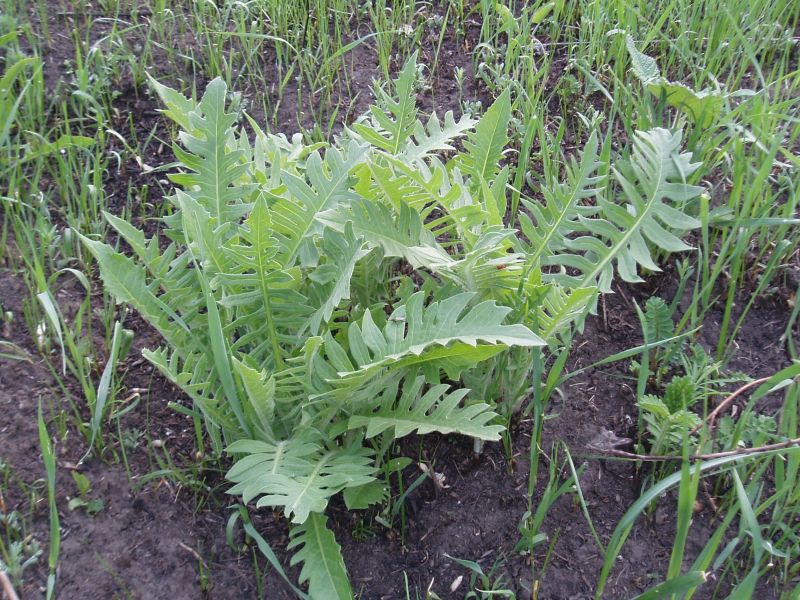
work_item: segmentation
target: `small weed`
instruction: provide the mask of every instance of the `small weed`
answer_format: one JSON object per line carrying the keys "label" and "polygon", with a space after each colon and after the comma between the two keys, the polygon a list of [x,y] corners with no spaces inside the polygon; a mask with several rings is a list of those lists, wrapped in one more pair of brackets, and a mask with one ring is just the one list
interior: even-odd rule
{"label": "small weed", "polygon": [[100,498],[90,498],[91,484],[88,477],[76,471],[72,471],[72,476],[77,488],[78,496],[71,499],[68,504],[68,509],[72,511],[78,509],[82,509],[88,517],[93,517],[104,508],[104,501]]}

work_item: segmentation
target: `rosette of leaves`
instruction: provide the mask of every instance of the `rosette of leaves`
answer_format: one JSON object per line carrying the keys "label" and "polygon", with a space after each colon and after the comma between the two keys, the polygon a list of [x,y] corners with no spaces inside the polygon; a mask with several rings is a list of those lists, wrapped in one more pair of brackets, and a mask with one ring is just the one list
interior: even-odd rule
{"label": "rosette of leaves", "polygon": [[690,430],[699,425],[701,421],[700,417],[683,403],[686,399],[684,395],[692,393],[692,382],[686,378],[676,378],[671,383],[664,398],[653,395],[645,395],[638,400],[637,404],[644,420],[650,439],[652,454],[658,454],[673,451],[680,446]]}
{"label": "rosette of leaves", "polygon": [[312,598],[352,598],[341,553],[324,515],[330,499],[340,492],[351,510],[385,500],[387,486],[378,477],[392,440],[412,432],[458,434],[496,441],[502,430],[490,405],[495,400],[462,384],[481,369],[489,373],[512,349],[525,362],[534,348],[557,345],[582,321],[599,290],[608,290],[614,274],[637,281],[636,264],[653,269],[650,246],[672,251],[686,248],[671,231],[696,225],[681,208],[700,189],[685,183],[695,167],[679,149],[680,135],[664,130],[643,131],[614,173],[614,185],[597,175],[597,137],[594,133],[581,159],[546,196],[546,203],[528,202],[520,238],[507,209],[508,166],[501,166],[508,141],[510,98],[504,93],[478,122],[449,113],[420,120],[413,90],[417,67],[413,57],[400,72],[391,92],[376,89],[377,105],[330,146],[263,132],[251,119],[246,130],[222,80],[213,80],[198,103],[153,81],[168,116],[182,129],[174,148],[181,170],[169,176],[176,185],[171,214],[163,220],[167,246],[115,215],[105,216],[130,249],[129,254],[95,239],[81,238],[96,259],[107,291],[137,310],[163,337],[164,347],[143,354],[193,400],[192,408],[181,408],[204,426],[213,452],[227,451],[235,461],[227,476],[244,501],[280,509],[292,523],[293,564],[303,562],[300,578]]}

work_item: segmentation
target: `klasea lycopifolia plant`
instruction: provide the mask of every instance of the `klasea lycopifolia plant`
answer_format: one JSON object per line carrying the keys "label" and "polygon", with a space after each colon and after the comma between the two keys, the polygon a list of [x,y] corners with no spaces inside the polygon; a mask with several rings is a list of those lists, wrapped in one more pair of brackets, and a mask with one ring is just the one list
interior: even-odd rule
{"label": "klasea lycopifolia plant", "polygon": [[[153,81],[166,113],[182,130],[173,150],[182,168],[170,178],[178,187],[170,198],[174,211],[163,219],[168,246],[110,213],[105,217],[130,247],[133,257],[88,236],[82,241],[96,258],[105,287],[120,301],[132,306],[159,331],[166,345],[144,355],[193,400],[193,407],[180,409],[204,424],[212,451],[229,453],[235,461],[227,476],[245,502],[279,508],[293,524],[291,548],[312,598],[352,598],[341,555],[324,513],[331,498],[341,492],[349,509],[361,509],[386,499],[386,485],[379,477],[393,440],[411,433],[456,433],[487,441],[498,440],[503,429],[496,410],[522,400],[535,351],[561,347],[618,274],[624,281],[639,281],[638,267],[655,270],[654,249],[669,252],[687,249],[679,235],[699,224],[681,209],[702,190],[686,182],[698,166],[680,152],[681,134],[661,129],[641,132],[612,169],[599,169],[600,133],[593,132],[582,155],[546,193],[543,201],[525,200],[520,232],[508,226],[518,215],[508,215],[510,166],[503,164],[511,112],[509,94],[503,93],[478,121],[449,113],[420,120],[412,87],[417,70],[415,56],[401,70],[391,92],[376,88],[377,103],[329,146],[263,132],[251,118],[249,131],[238,125],[237,101],[219,78],[210,83],[199,103]],[[504,374],[512,356],[517,376],[506,384],[488,386],[486,380]]]}

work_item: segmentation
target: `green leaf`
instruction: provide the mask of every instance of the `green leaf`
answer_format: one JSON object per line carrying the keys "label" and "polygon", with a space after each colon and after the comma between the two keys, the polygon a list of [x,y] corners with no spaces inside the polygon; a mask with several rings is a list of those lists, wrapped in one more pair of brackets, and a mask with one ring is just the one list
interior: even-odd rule
{"label": "green leaf", "polygon": [[658,397],[651,395],[644,395],[636,403],[642,413],[642,417],[646,424],[652,440],[658,452],[663,452],[665,448],[679,448],[687,432],[701,423],[700,417],[688,410],[677,410],[673,411]]}
{"label": "green leaf", "polygon": [[236,484],[227,493],[241,495],[245,503],[260,496],[256,506],[273,506],[282,507],[287,517],[295,523],[304,523],[311,513],[324,511],[330,497],[348,487],[357,487],[374,481],[374,467],[371,459],[372,451],[361,446],[325,451],[315,443],[299,437],[273,444],[251,440],[245,440],[231,444],[227,451],[232,454],[248,454],[244,458],[240,458],[228,472],[225,477]]}
{"label": "green leaf", "polygon": [[319,332],[321,324],[329,322],[335,310],[343,300],[350,300],[350,285],[353,272],[358,261],[370,253],[362,238],[356,238],[351,221],[345,224],[344,233],[340,233],[334,229],[326,228],[322,241],[322,252],[327,261],[316,268],[310,276],[312,280],[323,283],[317,286],[320,297],[317,304],[318,308],[311,316],[309,320],[310,332],[315,335]]}
{"label": "green leaf", "polygon": [[141,258],[146,257],[146,241],[144,232],[136,228],[126,221],[104,210],[103,215],[106,220],[125,240],[131,247],[136,254]]}
{"label": "green leaf", "polygon": [[558,343],[558,336],[563,336],[571,332],[573,327],[581,329],[583,321],[596,297],[597,288],[587,287],[570,290],[555,284],[549,286],[541,301],[539,308],[537,320],[539,327],[536,333],[550,344]]}
{"label": "green leaf", "polygon": [[77,471],[72,471],[71,473],[77,487],[79,495],[82,496],[86,495],[90,491],[91,485],[90,480],[86,476],[82,474]]}
{"label": "green leaf", "polygon": [[247,398],[247,407],[251,416],[250,420],[254,422],[264,437],[270,440],[274,439],[273,422],[275,411],[275,379],[267,376],[265,372],[254,369],[234,357],[232,361],[235,370],[243,383]]}
{"label": "green leaf", "polygon": [[528,256],[529,264],[538,265],[542,258],[564,249],[569,234],[582,229],[579,219],[581,216],[590,217],[597,212],[596,208],[581,202],[596,197],[605,186],[605,177],[597,175],[600,164],[597,157],[598,147],[597,133],[593,131],[587,141],[579,160],[573,159],[564,166],[565,177],[563,182],[551,181],[540,189],[545,201],[522,199],[523,203],[529,214],[522,212],[518,215],[521,231],[529,242],[523,247]]}
{"label": "green leaf", "polygon": [[470,174],[474,179],[473,185],[479,189],[482,180],[491,185],[499,169],[499,164],[503,151],[508,143],[508,128],[511,116],[511,100],[509,91],[507,87],[478,121],[474,131],[464,143],[467,153],[459,155],[457,162],[464,172]]}
{"label": "green leaf", "polygon": [[295,523],[304,523],[310,513],[323,511],[327,505],[329,498],[347,487],[359,486],[373,481],[374,467],[370,465],[369,452],[365,449],[359,447],[358,451],[347,453],[332,451],[321,456],[311,470],[301,476],[274,475],[267,487],[263,488],[264,495],[257,501],[257,506],[282,506],[286,515]]}
{"label": "green leaf", "polygon": [[191,126],[189,116],[190,113],[196,110],[197,105],[194,101],[185,97],[180,93],[160,83],[148,74],[146,74],[151,87],[155,90],[161,101],[167,108],[162,111],[165,115],[176,123],[185,131],[191,131]]}
{"label": "green leaf", "polygon": [[661,98],[669,105],[682,111],[695,123],[704,128],[710,127],[717,119],[724,109],[724,100],[721,93],[708,90],[697,92],[688,86],[681,83],[672,82],[661,76],[655,59],[640,52],[636,47],[633,38],[626,36],[626,45],[632,61],[632,70],[637,77],[654,96]]}
{"label": "green leaf", "polygon": [[295,551],[290,564],[294,566],[303,562],[299,582],[308,582],[309,596],[312,600],[352,600],[353,596],[347,575],[340,547],[336,542],[334,535],[327,527],[327,517],[318,513],[312,513],[303,525],[294,527],[291,532],[291,540],[287,549]]}
{"label": "green leaf", "polygon": [[[446,358],[450,350],[457,356],[464,345],[474,348],[482,343],[504,349],[509,346],[531,347],[545,344],[542,340],[522,324],[502,325],[511,308],[499,306],[493,301],[485,301],[471,308],[466,308],[475,293],[462,293],[424,307],[425,295],[419,292],[412,295],[406,303],[393,311],[383,331],[377,328],[369,311],[365,312],[361,325],[352,322],[347,331],[355,369],[339,368],[339,377],[344,378],[368,375],[390,365],[412,358],[436,360]],[[332,338],[327,338],[325,348],[330,353],[336,346]],[[442,352],[435,352],[438,346]]]}
{"label": "green leaf", "polygon": [[651,296],[647,301],[645,305],[644,318],[645,316],[644,329],[645,341],[649,342],[668,338],[674,335],[675,326],[672,320],[672,313],[670,308],[662,298],[655,296]]}
{"label": "green leaf", "polygon": [[366,149],[352,142],[345,155],[333,147],[326,152],[324,161],[316,151],[307,158],[305,172],[307,179],[285,172],[281,176],[291,197],[278,201],[272,208],[272,221],[275,235],[282,247],[278,257],[280,264],[285,268],[293,265],[298,258],[304,266],[316,265],[318,258],[316,249],[313,245],[311,237],[320,231],[321,226],[315,219],[319,213],[334,208],[338,203],[357,197],[350,189],[350,174],[352,169],[361,162]]}
{"label": "green leaf", "polygon": [[20,163],[25,162],[42,159],[42,158],[72,147],[79,148],[91,148],[95,143],[95,139],[84,136],[63,134],[53,142],[47,141],[37,136],[29,139],[24,156]]}
{"label": "green leaf", "polygon": [[636,596],[633,600],[660,600],[669,597],[674,594],[681,594],[695,589],[707,581],[707,577],[706,573],[699,571],[692,571],[685,574],[677,576],[653,587],[643,593]]}
{"label": "green leaf", "polygon": [[374,481],[357,487],[346,488],[343,493],[343,497],[348,510],[363,510],[374,504],[386,501],[388,497],[389,490],[385,482],[378,481]]}
{"label": "green leaf", "polygon": [[224,273],[227,269],[227,259],[223,251],[224,241],[222,237],[223,228],[216,227],[217,221],[204,206],[192,196],[182,191],[178,190],[175,197],[175,202],[179,207],[184,240],[193,259],[201,262],[205,276],[209,278],[219,273]]}
{"label": "green leaf", "polygon": [[416,268],[430,268],[435,265],[450,262],[452,259],[425,227],[418,213],[403,203],[400,207],[399,215],[392,214],[391,210],[386,206],[365,200],[358,199],[351,202],[347,210],[333,210],[320,214],[317,219],[327,226],[343,232],[348,224],[352,225],[355,235],[363,237],[370,246],[381,248],[385,256],[403,258]]}
{"label": "green leaf", "polygon": [[468,403],[462,407],[461,403],[470,390],[460,389],[447,393],[449,386],[444,384],[434,386],[422,393],[425,377],[418,377],[410,381],[406,378],[401,397],[395,402],[398,386],[391,387],[379,398],[374,410],[351,416],[348,423],[349,430],[366,426],[366,438],[372,438],[390,429],[395,438],[402,437],[416,431],[421,435],[435,431],[444,434],[456,433],[490,441],[497,441],[504,428],[500,425],[488,424],[498,417],[486,403]]}
{"label": "green leaf", "polygon": [[371,127],[361,123],[354,124],[352,128],[357,133],[367,142],[394,155],[398,154],[415,129],[417,122],[417,116],[416,95],[414,91],[417,75],[417,51],[406,62],[393,83],[395,98],[377,85],[374,89],[378,104],[370,107],[374,123]]}
{"label": "green leaf", "polygon": [[[86,457],[90,453],[96,440],[101,434],[102,422],[106,412],[106,405],[110,396],[112,376],[116,371],[119,361],[124,360],[125,345],[131,343],[132,332],[123,328],[120,321],[114,323],[111,347],[105,366],[98,384],[94,400],[94,406],[89,405],[92,411],[90,424],[91,428],[91,436],[89,446],[86,452]],[[84,495],[88,489],[80,491]],[[73,471],[73,475],[78,473]]]}
{"label": "green leaf", "polygon": [[[183,347],[184,356],[178,349],[169,354],[163,349],[142,351],[143,356],[156,367],[166,379],[183,390],[201,411],[213,445],[214,451],[218,453],[222,451],[222,442],[219,438],[220,430],[230,434],[225,437],[237,437],[241,435],[241,431],[224,400],[224,396],[218,380],[214,375],[214,366],[213,359],[206,350],[207,341],[202,352],[189,352]],[[174,403],[173,407],[180,411],[186,408]],[[194,412],[190,411],[191,416],[196,416]]]}
{"label": "green leaf", "polygon": [[544,4],[534,11],[534,12],[530,17],[530,22],[533,24],[538,25],[547,18],[552,11],[555,6],[555,2],[551,1]]}
{"label": "green leaf", "polygon": [[47,583],[46,600],[55,599],[55,586],[57,579],[57,570],[61,541],[61,534],[58,507],[56,496],[56,484],[57,464],[54,444],[50,437],[42,412],[42,404],[40,399],[37,414],[38,436],[42,459],[45,467],[47,492],[49,508],[50,532],[48,560],[49,573]]}
{"label": "green leaf", "polygon": [[132,306],[155,327],[170,344],[177,347],[185,347],[185,334],[189,329],[180,317],[153,293],[146,283],[144,268],[138,265],[130,258],[116,251],[106,244],[92,240],[79,234],[80,239],[98,263],[105,287],[115,298],[118,302],[124,302]]}
{"label": "green leaf", "polygon": [[[371,189],[365,191],[371,200],[391,205],[394,209],[395,214],[400,213],[404,204],[416,211],[425,227],[438,236],[456,237],[466,242],[475,236],[470,229],[481,226],[487,216],[482,204],[468,193],[459,173],[451,174],[441,162],[433,158],[426,164],[414,169],[400,160],[387,160],[388,165],[371,162],[369,167],[373,185]],[[435,218],[431,218],[434,212],[438,213]]]}
{"label": "green leaf", "polygon": [[648,82],[654,79],[660,78],[661,75],[655,59],[639,51],[636,47],[635,42],[631,36],[627,34],[626,39],[626,46],[630,55],[634,74],[643,82]]}
{"label": "green leaf", "polygon": [[649,81],[646,86],[650,93],[659,98],[663,98],[667,104],[684,112],[692,122],[703,128],[711,127],[717,120],[724,110],[724,98],[719,92],[708,90],[696,91],[688,86],[678,82],[672,82],[662,79]]}
{"label": "green leaf", "polygon": [[400,155],[406,160],[412,163],[418,163],[435,153],[457,150],[453,143],[473,129],[476,121],[468,115],[462,115],[456,122],[452,111],[446,111],[444,118],[444,124],[440,122],[434,111],[425,126],[418,120],[414,126],[413,135],[409,137]]}
{"label": "green leaf", "polygon": [[46,289],[36,294],[37,299],[42,307],[48,324],[50,328],[55,334],[61,351],[62,363],[62,373],[66,374],[67,362],[67,357],[61,324],[62,318],[61,312],[49,289]]}
{"label": "green leaf", "polygon": [[[603,196],[597,198],[598,216],[578,215],[578,221],[586,234],[564,240],[565,251],[543,257],[542,264],[562,267],[562,272],[546,273],[542,279],[555,281],[567,287],[578,288],[596,285],[604,294],[610,291],[615,267],[622,279],[629,282],[641,282],[636,265],[655,271],[660,270],[653,259],[648,243],[666,252],[676,252],[690,249],[672,230],[684,231],[700,227],[699,221],[685,214],[682,209],[687,201],[699,195],[703,188],[686,183],[686,179],[699,167],[699,163],[691,163],[691,153],[679,153],[682,135],[660,128],[656,128],[649,131],[637,133],[629,163],[621,163],[613,171],[625,203],[621,205]],[[578,271],[578,275],[566,274],[566,267]]]}
{"label": "green leaf", "polygon": [[519,288],[525,272],[523,254],[507,252],[515,235],[514,231],[499,225],[487,227],[475,239],[470,248],[462,257],[428,265],[429,269],[441,277],[458,285],[461,289],[511,303]]}
{"label": "green leaf", "polygon": [[[20,106],[27,96],[27,91],[34,82],[42,83],[42,59],[34,56],[25,58],[19,58],[15,61],[9,60],[0,79],[0,89],[2,93],[0,105],[0,146],[6,147],[12,127],[16,122],[16,115]],[[17,78],[26,82],[18,93],[14,94],[13,89]],[[34,73],[27,78],[22,75],[29,66]]]}
{"label": "green leaf", "polygon": [[240,332],[231,345],[231,351],[248,354],[261,368],[283,370],[289,353],[302,346],[303,339],[297,335],[312,311],[308,298],[299,291],[301,272],[299,268],[283,269],[274,259],[273,249],[268,241],[268,225],[261,223],[254,229],[248,229],[255,226],[249,219],[246,227],[240,230],[240,243],[232,246],[228,254],[232,259],[229,272],[216,276],[214,284],[223,286],[223,295],[220,301],[221,306],[231,309],[234,316],[230,327]]}
{"label": "green leaf", "polygon": [[292,323],[292,316],[287,314],[286,308],[291,306],[291,313],[297,313],[297,306],[306,304],[297,296],[282,288],[281,284],[292,278],[286,272],[281,270],[277,257],[279,246],[273,234],[271,214],[264,197],[258,197],[240,233],[245,244],[238,245],[233,253],[240,274],[253,273],[253,277],[240,277],[236,280],[237,290],[230,302],[242,303],[243,298],[260,303],[255,311],[250,311],[251,315],[259,318],[263,315],[265,333],[272,351],[272,359],[277,368],[282,368],[284,351],[281,346],[278,331],[282,321],[286,326]]}
{"label": "green leaf", "polygon": [[[295,586],[289,578],[271,547],[261,534],[260,535],[253,525],[246,507],[238,504],[238,515],[242,520],[243,527],[247,536],[253,539],[260,551],[297,597],[303,600],[307,600],[308,596]],[[236,520],[236,512],[229,520],[229,525]]]}
{"label": "green leaf", "polygon": [[247,183],[242,180],[248,172],[249,166],[243,151],[234,145],[234,127],[237,117],[236,113],[226,113],[227,86],[220,77],[210,82],[196,109],[188,113],[188,126],[179,134],[183,148],[176,144],[173,148],[176,158],[192,172],[169,176],[173,181],[182,185],[188,193],[216,219],[218,224],[237,221],[247,209],[242,203],[249,190]]}

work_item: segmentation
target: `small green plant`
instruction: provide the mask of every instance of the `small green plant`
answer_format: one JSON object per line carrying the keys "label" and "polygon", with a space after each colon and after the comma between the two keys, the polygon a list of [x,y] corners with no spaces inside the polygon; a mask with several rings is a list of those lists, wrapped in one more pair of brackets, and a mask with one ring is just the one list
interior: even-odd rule
{"label": "small green plant", "polygon": [[[797,533],[791,525],[797,518],[796,501],[800,492],[797,475],[800,462],[800,441],[797,430],[800,365],[794,364],[768,378],[753,392],[747,406],[738,419],[723,419],[713,443],[723,451],[707,454],[696,454],[696,445],[689,443],[685,430],[678,452],[657,459],[681,464],[680,471],[652,480],[619,522],[605,550],[605,559],[595,598],[601,598],[611,569],[636,519],[671,488],[678,487],[676,533],[665,581],[642,594],[641,598],[655,598],[678,593],[692,593],[712,578],[731,585],[730,599],[754,597],[756,584],[763,578],[786,598],[793,598],[792,579],[797,573],[795,563],[799,547]],[[683,562],[688,536],[696,506],[701,478],[714,476],[720,522],[687,569]],[[754,415],[751,408],[768,393],[785,391],[780,420]],[[746,446],[745,436],[757,446]],[[774,468],[775,475],[771,483],[769,472]],[[738,529],[734,524],[738,516]]]}
{"label": "small green plant", "polygon": [[694,412],[685,408],[673,407],[664,400],[654,395],[646,395],[637,401],[637,405],[640,410],[650,438],[650,451],[654,454],[670,453],[681,446],[684,436],[701,422],[700,417]]}
{"label": "small green plant", "polygon": [[11,509],[7,506],[4,496],[8,489],[12,478],[11,468],[0,458],[0,571],[7,573],[12,585],[16,587],[21,586],[24,571],[36,563],[43,552],[37,539],[27,532],[24,516],[17,510]]}
{"label": "small green plant", "polygon": [[[576,470],[571,460],[568,448],[564,446],[567,457],[559,468],[558,446],[555,446],[550,457],[548,471],[548,480],[534,511],[533,487],[529,487],[529,494],[528,502],[530,509],[524,513],[518,526],[520,538],[513,551],[528,555],[531,568],[532,593],[539,588],[543,579],[552,550],[559,536],[558,530],[553,536],[548,535],[543,529],[544,520],[553,504],[565,495],[573,493],[580,496],[578,489],[580,477],[584,469],[584,465]],[[542,569],[538,569],[533,555],[536,548],[541,545],[548,543],[548,549]],[[565,478],[564,473],[569,465],[572,469],[570,476]],[[531,472],[531,480],[535,480],[535,473]]]}
{"label": "small green plant", "polygon": [[[650,246],[670,252],[687,248],[669,229],[676,220],[683,227],[695,225],[680,208],[701,189],[684,182],[697,166],[680,149],[680,134],[660,129],[640,133],[629,153],[615,164],[614,181],[598,186],[597,135],[592,135],[581,160],[568,171],[567,181],[554,187],[546,205],[526,204],[533,215],[522,222],[523,240],[507,224],[509,166],[502,166],[511,114],[509,94],[502,94],[480,119],[431,116],[425,124],[419,119],[414,90],[418,69],[413,57],[400,72],[391,92],[377,89],[378,104],[332,145],[305,145],[298,139],[266,134],[250,119],[255,141],[237,126],[236,96],[229,110],[226,84],[214,79],[198,104],[153,81],[170,117],[184,130],[173,149],[184,170],[170,177],[180,187],[170,199],[175,211],[163,220],[171,243],[166,249],[127,222],[107,213],[106,220],[132,248],[134,259],[89,236],[80,239],[97,260],[105,287],[120,301],[131,305],[161,333],[167,347],[144,352],[149,361],[193,399],[193,408],[179,408],[204,425],[214,456],[226,451],[235,458],[227,477],[245,503],[280,508],[293,524],[290,549],[313,598],[352,598],[340,551],[324,515],[330,498],[341,492],[349,509],[360,509],[385,499],[386,487],[381,475],[394,439],[416,432],[456,433],[496,442],[503,429],[492,406],[519,406],[534,360],[530,349],[562,345],[616,275],[638,282],[637,265],[653,269]],[[504,372],[510,356],[522,362],[517,375],[500,389],[468,388],[478,375]],[[464,149],[444,163],[441,155],[462,140]],[[596,209],[579,201],[595,197]]]}
{"label": "small green plant", "polygon": [[104,508],[104,501],[100,498],[90,498],[91,484],[89,478],[77,471],[72,471],[72,477],[79,495],[69,500],[68,506],[69,510],[83,509],[86,515],[91,517],[95,515]]}
{"label": "small green plant", "polygon": [[[662,299],[655,296],[647,300],[644,311],[639,312],[645,342],[652,343],[667,340],[674,340],[651,350],[640,361],[632,361],[631,368],[638,376],[639,382],[638,389],[641,393],[637,401],[642,424],[646,430],[651,454],[669,454],[681,448],[689,432],[696,431],[702,421],[701,416],[707,413],[709,399],[722,391],[727,384],[748,381],[748,377],[742,374],[724,372],[721,363],[712,360],[700,344],[688,344],[685,339],[677,336],[672,318],[673,308]],[[691,441],[696,442],[694,436],[690,434]]]}
{"label": "small green plant", "polygon": [[497,574],[505,561],[501,559],[496,560],[486,573],[478,562],[469,560],[456,558],[445,554],[445,556],[468,570],[470,574],[467,584],[468,590],[464,596],[464,600],[486,600],[497,597],[516,600],[516,594],[510,589],[502,574]]}
{"label": "small green plant", "polygon": [[[0,539],[2,554],[0,558],[0,571],[7,573],[13,585],[18,586],[21,584],[24,571],[36,563],[41,555],[42,550],[37,541],[31,538],[27,538],[20,540],[13,540],[4,545]],[[2,515],[2,523],[7,529],[14,526],[13,521],[15,513],[8,515]]]}
{"label": "small green plant", "polygon": [[38,437],[46,475],[45,479],[48,499],[50,528],[48,559],[48,567],[49,571],[46,588],[46,599],[50,600],[55,597],[58,560],[60,552],[61,534],[56,496],[56,457],[54,445],[47,430],[40,404],[38,414]]}
{"label": "small green plant", "polygon": [[723,110],[725,98],[721,92],[712,90],[696,91],[684,84],[670,81],[661,76],[656,60],[638,50],[632,37],[627,34],[626,39],[626,46],[631,58],[633,72],[650,93],[667,104],[684,112],[690,120],[702,128],[708,128],[719,118]]}

